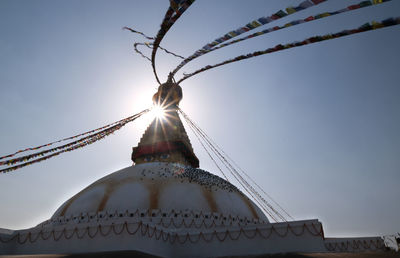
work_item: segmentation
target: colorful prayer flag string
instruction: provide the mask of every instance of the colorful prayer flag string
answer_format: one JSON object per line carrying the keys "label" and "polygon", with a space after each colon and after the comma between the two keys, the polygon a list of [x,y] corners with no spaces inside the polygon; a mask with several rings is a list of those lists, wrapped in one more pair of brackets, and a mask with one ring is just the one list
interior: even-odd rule
{"label": "colorful prayer flag string", "polygon": [[[128,123],[133,121],[149,111],[150,110],[144,110],[144,111],[114,123],[114,125],[103,130],[90,135],[73,142],[60,146],[37,153],[32,154],[17,158],[0,162],[0,165],[13,165],[17,163],[25,162],[25,163],[15,166],[3,169],[0,170],[0,172],[5,173],[16,170],[23,167],[45,160],[58,155],[62,153],[71,151],[91,144],[97,141],[102,139],[118,130],[124,126]],[[36,160],[28,161],[34,158],[38,158]],[[53,154],[45,155],[48,153],[52,153]]]}
{"label": "colorful prayer flag string", "polygon": [[384,3],[392,0],[373,1],[375,0],[367,0],[361,2],[357,4],[354,4],[336,11],[330,12],[326,12],[322,13],[312,16],[310,16],[304,19],[296,20],[289,22],[282,26],[275,26],[249,35],[223,44],[219,44],[213,47],[205,49],[204,48],[197,51],[192,55],[182,61],[178,66],[172,73],[174,74],[181,68],[189,62],[196,58],[213,51],[236,43],[259,36],[276,31],[290,27],[309,22],[343,13],[374,5]]}
{"label": "colorful prayer flag string", "polygon": [[155,58],[157,50],[163,38],[168,31],[176,21],[190,6],[192,4],[196,1],[194,0],[170,0],[170,6],[167,11],[163,20],[160,30],[159,30],[155,39],[153,43],[153,49],[151,57],[153,72],[158,83],[161,84],[161,83],[158,77],[155,66]]}
{"label": "colorful prayer flag string", "polygon": [[214,65],[208,65],[192,73],[188,74],[184,74],[184,77],[177,82],[178,84],[187,79],[197,74],[213,68],[227,64],[258,56],[292,48],[327,40],[334,39],[350,35],[359,33],[391,26],[400,24],[400,17],[395,18],[391,18],[384,20],[381,22],[375,22],[367,23],[363,25],[356,29],[349,30],[345,30],[337,33],[332,34],[328,34],[321,36],[314,36],[300,42],[294,42],[284,45],[280,44],[275,46],[276,47],[265,49],[267,50],[258,51],[244,55],[239,56]]}
{"label": "colorful prayer flag string", "polygon": [[286,12],[282,10],[280,10],[272,15],[268,16],[261,17],[257,19],[250,22],[244,26],[237,29],[229,32],[223,36],[216,39],[212,42],[207,44],[197,51],[192,55],[184,60],[172,71],[172,75],[175,75],[178,70],[179,70],[186,64],[192,60],[211,51],[214,47],[220,44],[237,36],[261,26],[277,20],[281,18],[306,9],[313,6],[317,5],[328,0],[306,0],[295,7],[290,7],[286,8]]}
{"label": "colorful prayer flag string", "polygon": [[[42,145],[36,147],[32,147],[20,150],[14,153],[0,157],[0,160],[12,157],[18,154],[23,152],[41,149],[41,148],[50,146],[60,142],[67,141],[73,139],[96,132],[120,123],[132,117],[134,116],[132,116],[127,118],[126,118],[104,126],[96,129],[92,130],[73,136],[69,137]],[[1,165],[3,165],[1,161],[0,164]]]}

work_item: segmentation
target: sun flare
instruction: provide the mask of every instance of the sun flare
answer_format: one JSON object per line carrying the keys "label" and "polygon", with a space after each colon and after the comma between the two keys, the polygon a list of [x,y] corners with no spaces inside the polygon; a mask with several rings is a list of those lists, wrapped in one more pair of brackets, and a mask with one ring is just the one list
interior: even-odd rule
{"label": "sun flare", "polygon": [[154,105],[151,111],[152,112],[152,116],[159,119],[164,119],[165,117],[165,110],[162,106],[158,105]]}

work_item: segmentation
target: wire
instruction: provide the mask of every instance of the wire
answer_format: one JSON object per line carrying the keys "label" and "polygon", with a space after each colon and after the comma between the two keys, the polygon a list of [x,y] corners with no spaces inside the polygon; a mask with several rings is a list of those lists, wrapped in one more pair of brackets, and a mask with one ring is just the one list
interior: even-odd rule
{"label": "wire", "polygon": [[[257,193],[240,175],[219,152],[201,133],[196,127],[193,123],[188,117],[184,115],[185,118],[187,122],[192,124],[195,129],[199,132],[203,139],[209,146],[214,153],[223,164],[242,187],[260,206],[273,220],[277,222],[278,220],[268,209],[265,205],[265,199],[264,201],[261,197],[261,201]],[[285,221],[284,217],[279,216],[284,220]],[[273,211],[275,210],[271,207]],[[183,112],[182,110],[182,114],[184,114]]]}
{"label": "wire", "polygon": [[214,163],[218,169],[228,182],[230,182],[228,178],[222,170],[216,161],[212,156],[206,147],[201,140],[200,137],[196,131],[190,123],[186,121],[186,118],[185,120],[196,137],[210,158]]}
{"label": "wire", "polygon": [[[255,186],[259,189],[273,202],[289,217],[293,220],[295,220],[281,205],[277,202],[267,193],[263,190],[263,188],[258,185],[255,180],[254,180],[232,159],[229,155],[225,153],[223,149],[208,136],[193,120],[191,120],[191,124],[192,122],[202,133],[215,147],[221,151],[221,153],[237,167]],[[180,112],[184,113],[181,109]],[[190,119],[188,116],[187,119]]]}
{"label": "wire", "polygon": [[[208,147],[232,175],[239,183],[243,188],[260,206],[274,221],[278,221],[277,217],[283,221],[287,221],[285,217],[267,201],[266,201],[258,191],[252,187],[250,183],[246,181],[240,173],[240,171],[253,181],[248,174],[241,169],[237,170],[229,161],[225,156],[227,156],[225,152],[217,145],[212,140],[203,130],[199,127],[180,109],[178,110],[188,124],[190,128],[194,133],[213,161],[217,166],[224,176],[226,177],[222,170],[218,165],[214,158],[212,158],[210,152],[206,149],[205,145]],[[282,210],[291,218],[294,220],[283,208],[264,191],[263,191],[261,187],[256,184],[263,192],[266,196],[272,200]],[[204,140],[205,144],[202,143]]]}

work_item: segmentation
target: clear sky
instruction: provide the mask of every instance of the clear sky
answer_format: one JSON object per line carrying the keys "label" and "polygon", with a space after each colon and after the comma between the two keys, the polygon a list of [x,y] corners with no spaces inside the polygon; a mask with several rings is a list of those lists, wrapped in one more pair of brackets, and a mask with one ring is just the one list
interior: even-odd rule
{"label": "clear sky", "polygon": [[[283,51],[224,66],[196,76],[182,83],[184,96],[180,107],[195,121],[243,168],[296,219],[321,219],[327,236],[357,236],[390,234],[400,231],[400,186],[400,75],[399,71],[400,43],[400,26],[387,28]],[[156,35],[169,1],[154,0],[138,1],[106,1],[98,0],[44,1],[0,0],[0,155],[8,154],[21,148],[39,145],[96,128],[138,112],[150,106],[156,86],[150,63],[133,52],[133,42],[142,40],[140,36],[120,29],[125,25],[152,35]],[[130,165],[131,148],[137,144],[150,119],[141,119],[130,124],[106,139],[85,148],[0,176],[0,228],[20,229],[33,226],[50,217],[64,201],[92,182],[112,172]],[[269,15],[290,5],[297,5],[301,0],[220,0],[199,0],[181,17],[160,45],[186,57],[210,41],[259,17]],[[297,26],[249,40],[199,58],[180,70],[186,72],[242,54],[313,36],[357,27],[366,22],[400,15],[400,0],[394,0],[388,3]],[[282,19],[274,24],[278,25],[325,11],[333,11],[361,1],[345,0],[331,0],[321,5]],[[157,67],[162,80],[179,63],[180,59],[158,52]],[[213,172],[218,171],[189,131],[201,168]]]}

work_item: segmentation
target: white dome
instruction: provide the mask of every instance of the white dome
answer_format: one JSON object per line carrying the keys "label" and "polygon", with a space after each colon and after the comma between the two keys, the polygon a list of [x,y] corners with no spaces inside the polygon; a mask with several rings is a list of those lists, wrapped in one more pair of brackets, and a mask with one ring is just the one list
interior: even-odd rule
{"label": "white dome", "polygon": [[103,212],[109,213],[144,210],[150,212],[154,210],[162,211],[202,213],[216,213],[259,220],[268,223],[268,219],[256,205],[235,186],[223,179],[206,171],[189,167],[184,167],[178,164],[155,162],[127,167],[102,178],[87,187],[64,203],[55,213],[52,218],[66,217]]}

